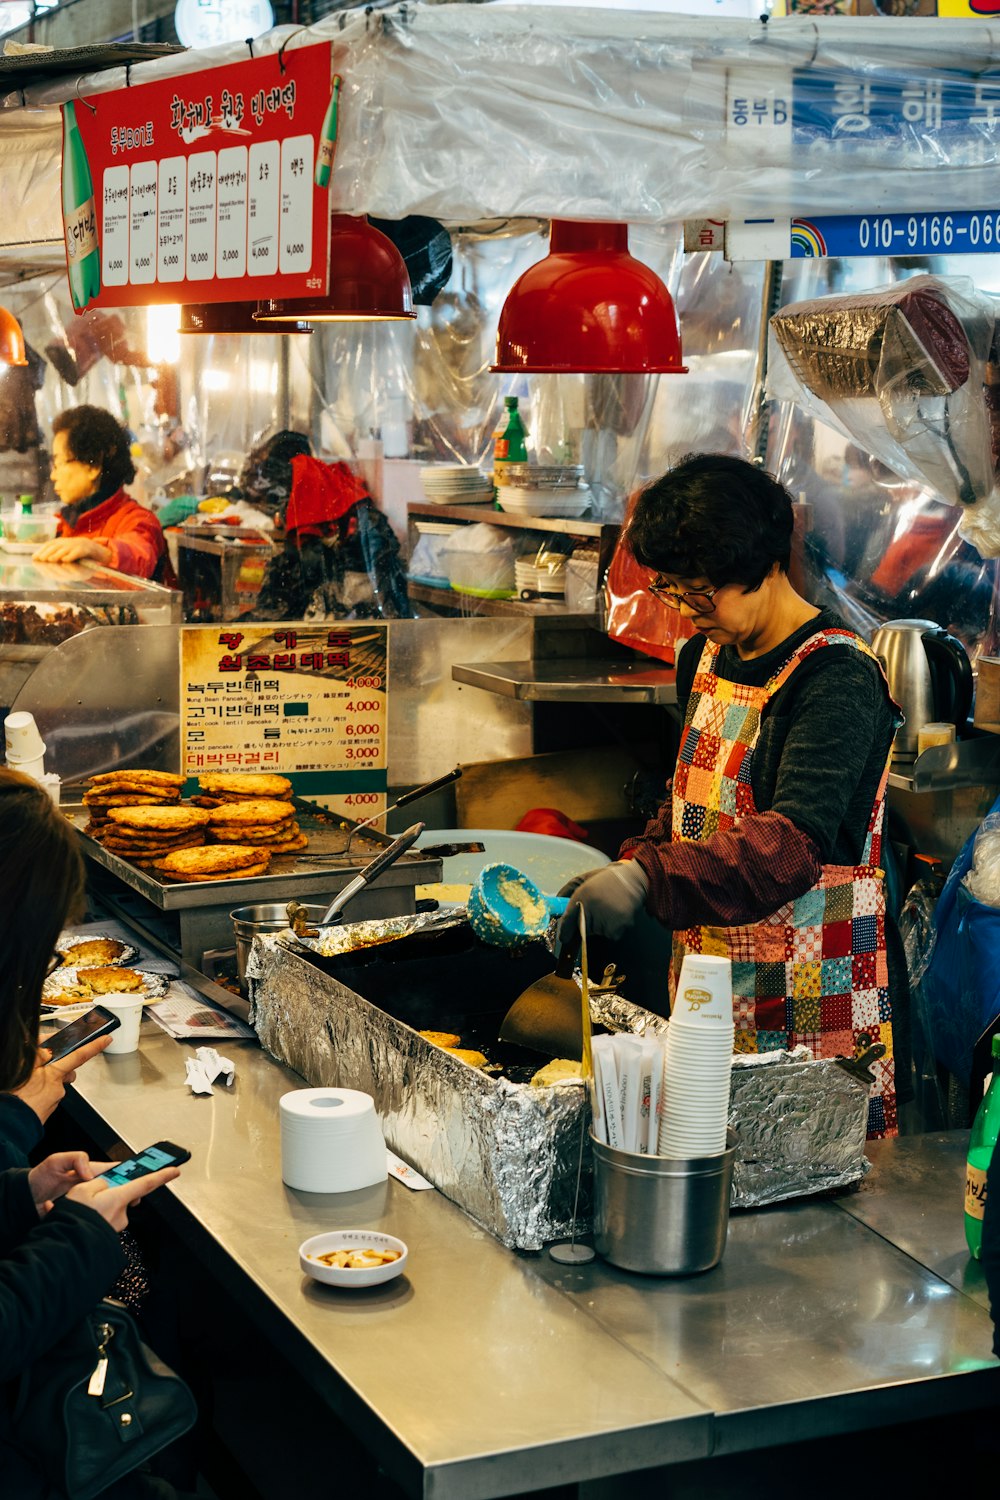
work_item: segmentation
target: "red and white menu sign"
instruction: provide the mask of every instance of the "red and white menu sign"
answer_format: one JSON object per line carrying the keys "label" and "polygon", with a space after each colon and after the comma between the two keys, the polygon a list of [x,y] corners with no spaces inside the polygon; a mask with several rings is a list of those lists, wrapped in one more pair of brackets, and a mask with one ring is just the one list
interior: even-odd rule
{"label": "red and white menu sign", "polygon": [[80,98],[64,109],[63,205],[67,231],[71,229],[80,174],[89,175],[99,241],[100,275],[85,292],[85,306],[115,306],[307,297],[328,289],[329,189],[316,185],[316,157],[332,87],[332,45],[324,43]]}

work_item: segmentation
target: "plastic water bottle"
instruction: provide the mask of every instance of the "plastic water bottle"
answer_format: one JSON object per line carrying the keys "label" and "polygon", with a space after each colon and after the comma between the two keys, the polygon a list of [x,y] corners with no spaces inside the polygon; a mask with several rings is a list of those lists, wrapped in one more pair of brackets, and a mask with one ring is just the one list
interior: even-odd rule
{"label": "plastic water bottle", "polygon": [[965,1199],[965,1233],[969,1251],[974,1258],[979,1259],[981,1254],[983,1218],[987,1193],[987,1173],[1000,1132],[1000,1035],[995,1035],[992,1040],[993,1073],[989,1087],[977,1111],[971,1133],[967,1161]]}

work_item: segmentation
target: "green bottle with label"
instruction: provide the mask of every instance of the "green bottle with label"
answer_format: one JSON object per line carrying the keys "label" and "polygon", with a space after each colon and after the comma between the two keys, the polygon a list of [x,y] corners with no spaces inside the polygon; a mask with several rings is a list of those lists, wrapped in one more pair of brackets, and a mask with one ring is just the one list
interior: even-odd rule
{"label": "green bottle with label", "polygon": [[63,107],[62,201],[67,255],[68,276],[74,307],[80,312],[98,297],[101,288],[100,251],[96,204],[90,168],[76,118],[75,101],[68,101]]}
{"label": "green bottle with label", "polygon": [[338,108],[341,79],[340,75],[335,75],[332,81],[332,92],[321,130],[318,145],[314,179],[316,187],[325,188],[329,187],[336,146],[338,127]]}
{"label": "green bottle with label", "polygon": [[995,1035],[992,1040],[993,1073],[989,1087],[977,1111],[971,1131],[967,1160],[965,1200],[965,1235],[970,1254],[978,1260],[981,1254],[983,1219],[987,1194],[987,1173],[1000,1132],[1000,1035]]}
{"label": "green bottle with label", "polygon": [[504,397],[505,410],[501,422],[494,436],[494,455],[493,474],[494,484],[498,486],[506,483],[505,471],[508,465],[527,462],[526,433],[518,408],[518,398],[514,396]]}

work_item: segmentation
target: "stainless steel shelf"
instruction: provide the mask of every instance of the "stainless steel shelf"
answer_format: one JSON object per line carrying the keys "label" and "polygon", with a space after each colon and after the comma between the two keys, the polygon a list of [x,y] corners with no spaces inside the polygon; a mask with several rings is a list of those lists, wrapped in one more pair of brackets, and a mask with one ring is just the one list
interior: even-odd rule
{"label": "stainless steel shelf", "polygon": [[677,702],[675,673],[673,668],[649,666],[644,663],[584,657],[452,664],[452,677],[456,681],[521,701],[601,702],[622,701],[668,705]]}
{"label": "stainless steel shelf", "polygon": [[890,768],[889,786],[901,790],[919,793],[950,791],[966,787],[1000,785],[1000,736],[987,735],[927,749],[912,762],[893,762]]}

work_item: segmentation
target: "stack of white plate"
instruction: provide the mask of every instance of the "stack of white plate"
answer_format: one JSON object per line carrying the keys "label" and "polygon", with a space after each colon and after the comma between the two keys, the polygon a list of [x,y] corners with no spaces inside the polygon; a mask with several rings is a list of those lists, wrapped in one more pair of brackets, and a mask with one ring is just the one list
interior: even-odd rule
{"label": "stack of white plate", "polygon": [[455,522],[451,523],[431,521],[420,518],[414,518],[413,524],[417,532],[422,535],[447,536],[462,529],[461,523]]}
{"label": "stack of white plate", "polygon": [[515,563],[515,585],[518,593],[526,593],[544,595],[552,597],[563,597],[565,592],[565,562],[560,566],[553,568],[537,566],[531,559],[517,559]]}
{"label": "stack of white plate", "polygon": [[552,489],[524,489],[506,485],[498,488],[497,497],[501,508],[508,513],[530,517],[579,517],[588,509],[590,502],[590,491],[586,488]]}
{"label": "stack of white plate", "polygon": [[434,504],[464,505],[489,503],[494,499],[493,483],[475,466],[464,464],[439,464],[420,467],[420,479],[426,498]]}

